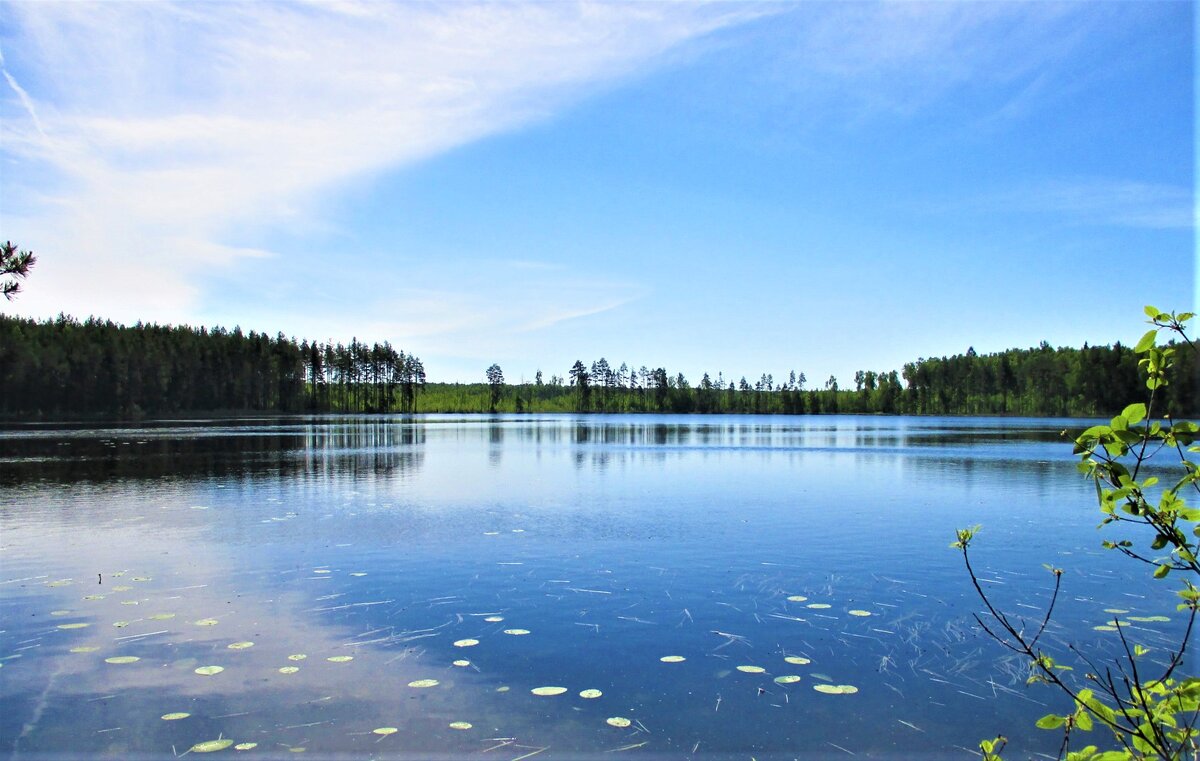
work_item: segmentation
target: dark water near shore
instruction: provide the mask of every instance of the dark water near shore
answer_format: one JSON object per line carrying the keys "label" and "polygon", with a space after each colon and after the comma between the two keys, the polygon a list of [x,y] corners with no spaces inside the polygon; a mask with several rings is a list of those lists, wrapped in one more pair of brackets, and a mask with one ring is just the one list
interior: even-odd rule
{"label": "dark water near shore", "polygon": [[[0,430],[0,757],[168,756],[218,738],[255,746],[219,752],[250,757],[575,758],[963,758],[981,738],[1004,732],[1016,757],[1057,751],[1059,735],[1031,728],[1037,716],[1066,707],[1048,688],[1025,688],[1023,667],[979,632],[970,615],[979,607],[952,541],[955,527],[984,524],[975,559],[990,591],[1011,610],[1035,619],[1053,583],[1042,562],[1065,567],[1063,600],[1050,635],[1101,658],[1118,646],[1112,635],[1092,628],[1113,618],[1106,608],[1173,620],[1130,627],[1144,644],[1164,644],[1181,626],[1169,583],[1153,584],[1143,570],[1101,549],[1092,486],[1078,475],[1061,431],[1085,424],[1059,420],[832,417],[428,416],[160,423],[131,427],[9,426]],[[532,695],[540,687],[565,687],[559,695]],[[836,695],[813,687],[853,686]]]}

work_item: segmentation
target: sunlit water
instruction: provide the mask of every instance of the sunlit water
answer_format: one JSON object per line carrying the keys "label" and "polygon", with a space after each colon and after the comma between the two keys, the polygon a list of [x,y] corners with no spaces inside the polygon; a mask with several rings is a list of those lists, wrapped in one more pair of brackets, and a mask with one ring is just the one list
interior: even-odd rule
{"label": "sunlit water", "polygon": [[[1050,635],[1101,658],[1115,651],[1105,608],[1172,619],[1131,625],[1138,641],[1161,646],[1180,633],[1170,586],[1101,548],[1094,492],[1079,476],[1060,430],[1082,426],[1062,421],[852,417],[505,416],[319,418],[150,424],[139,427],[10,426],[0,431],[0,743],[6,756],[169,756],[210,740],[233,740],[224,755],[521,759],[525,758],[962,758],[984,737],[1007,734],[1015,757],[1058,751],[1059,735],[1031,728],[1036,717],[1065,705],[1048,687],[1025,687],[1023,667],[980,632],[970,615],[980,607],[952,542],[955,527],[983,523],[975,560],[987,587],[1010,611],[1036,621],[1053,583],[1042,562],[1065,567],[1064,590]],[[565,687],[561,695],[535,696],[539,687]],[[854,687],[838,695],[816,690],[824,685]]]}

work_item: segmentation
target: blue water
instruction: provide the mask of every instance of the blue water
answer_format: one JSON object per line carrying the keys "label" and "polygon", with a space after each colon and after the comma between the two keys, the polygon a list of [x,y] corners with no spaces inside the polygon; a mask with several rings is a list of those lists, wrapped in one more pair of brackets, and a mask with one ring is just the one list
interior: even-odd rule
{"label": "blue water", "polygon": [[[1043,562],[1067,569],[1050,639],[1102,658],[1116,651],[1112,635],[1091,628],[1112,618],[1105,607],[1173,619],[1131,627],[1142,643],[1164,646],[1180,633],[1171,587],[1102,548],[1093,488],[1078,475],[1062,430],[1083,428],[1085,421],[939,418],[640,416],[421,416],[167,422],[125,427],[7,426],[0,435],[0,753],[13,757],[169,756],[216,738],[256,746],[220,753],[262,757],[305,757],[529,758],[961,758],[985,736],[1008,735],[1012,757],[1056,753],[1061,736],[1032,728],[1035,718],[1067,706],[1047,687],[1026,687],[1023,666],[980,632],[971,615],[980,608],[958,554],[948,547],[956,527],[983,523],[974,559],[987,588],[1008,610],[1036,621],[1053,582]],[[821,684],[854,686],[854,694],[819,693]],[[537,687],[565,687],[559,696],[531,695]],[[211,664],[224,670],[205,677],[194,670]]]}

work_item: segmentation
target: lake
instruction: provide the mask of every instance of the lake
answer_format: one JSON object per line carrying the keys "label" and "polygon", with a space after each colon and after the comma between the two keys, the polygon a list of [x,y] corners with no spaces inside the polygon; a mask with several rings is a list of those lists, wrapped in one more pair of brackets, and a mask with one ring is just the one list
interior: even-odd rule
{"label": "lake", "polygon": [[984,737],[1007,734],[1013,758],[1057,753],[1061,735],[1032,728],[1038,716],[1068,707],[1049,687],[1025,687],[1025,667],[980,632],[971,615],[980,608],[953,542],[955,527],[984,525],[972,555],[986,587],[1009,610],[1036,622],[1054,581],[1042,563],[1064,567],[1063,592],[1049,636],[1101,658],[1117,652],[1114,634],[1096,630],[1119,612],[1171,620],[1132,624],[1139,642],[1163,647],[1182,630],[1171,582],[1153,583],[1143,568],[1102,549],[1093,486],[1079,475],[1062,431],[1085,428],[1086,421],[964,418],[536,415],[532,416],[377,416],[158,422],[127,426],[7,425],[0,429],[0,751],[10,757],[167,757],[193,748],[253,757],[547,758],[964,758]]}

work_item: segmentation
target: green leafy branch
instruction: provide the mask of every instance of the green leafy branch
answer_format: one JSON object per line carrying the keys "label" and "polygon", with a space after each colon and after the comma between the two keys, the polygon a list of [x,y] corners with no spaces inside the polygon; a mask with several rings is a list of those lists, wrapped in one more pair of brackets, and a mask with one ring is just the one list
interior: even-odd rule
{"label": "green leafy branch", "polygon": [[[1156,675],[1145,673],[1145,655],[1151,650],[1128,640],[1121,620],[1113,620],[1124,653],[1108,664],[1099,664],[1071,644],[1067,647],[1087,669],[1082,684],[1067,675],[1073,668],[1059,663],[1038,644],[1053,615],[1061,585],[1062,569],[1048,567],[1055,577],[1054,590],[1040,625],[1031,637],[1022,621],[1014,622],[987,597],[971,564],[969,548],[980,527],[958,530],[953,547],[961,551],[968,574],[986,609],[987,617],[974,616],[983,630],[998,643],[1026,658],[1030,666],[1029,683],[1052,684],[1072,699],[1073,710],[1066,715],[1049,714],[1036,722],[1039,728],[1064,732],[1059,757],[1071,761],[1115,761],[1119,759],[1200,759],[1200,679],[1188,676],[1177,678],[1200,607],[1200,592],[1192,580],[1200,577],[1200,509],[1189,507],[1184,496],[1193,490],[1200,494],[1200,469],[1186,454],[1199,451],[1200,428],[1193,422],[1173,420],[1169,414],[1153,419],[1159,390],[1165,386],[1179,345],[1158,346],[1159,332],[1166,330],[1193,350],[1198,349],[1185,328],[1193,313],[1168,313],[1148,305],[1145,310],[1151,327],[1134,348],[1146,373],[1147,401],[1129,405],[1107,425],[1092,426],[1076,437],[1074,452],[1080,457],[1079,470],[1094,481],[1102,518],[1101,527],[1111,523],[1133,524],[1148,546],[1137,546],[1132,539],[1105,540],[1103,546],[1154,567],[1153,578],[1162,579],[1172,572],[1185,572],[1178,609],[1188,611],[1187,625],[1179,643]],[[1161,485],[1158,476],[1141,477],[1147,463],[1164,451],[1177,454],[1181,473],[1171,485]],[[1109,730],[1118,748],[1102,751],[1094,744],[1070,751],[1072,732],[1090,732],[1096,724]],[[985,761],[998,761],[1007,741],[1002,737],[979,743]]]}

